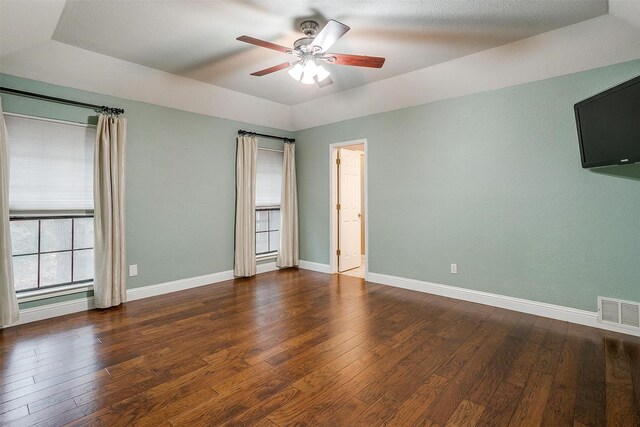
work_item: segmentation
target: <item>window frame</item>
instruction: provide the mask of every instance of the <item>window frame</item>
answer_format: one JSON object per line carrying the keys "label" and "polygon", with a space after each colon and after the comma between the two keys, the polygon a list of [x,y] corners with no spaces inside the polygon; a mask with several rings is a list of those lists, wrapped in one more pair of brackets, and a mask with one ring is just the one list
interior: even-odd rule
{"label": "window frame", "polygon": [[30,291],[16,292],[16,297],[19,303],[41,300],[61,296],[93,291],[94,283],[92,280],[91,282],[83,284],[70,285],[54,287],[48,287],[43,289]]}

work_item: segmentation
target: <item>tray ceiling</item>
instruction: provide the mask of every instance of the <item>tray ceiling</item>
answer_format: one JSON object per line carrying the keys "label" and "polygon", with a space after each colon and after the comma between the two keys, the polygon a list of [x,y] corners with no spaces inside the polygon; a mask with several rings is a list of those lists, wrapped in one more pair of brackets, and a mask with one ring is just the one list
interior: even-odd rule
{"label": "tray ceiling", "polygon": [[[525,1],[521,0],[483,1],[278,1],[89,1],[69,0],[65,6],[52,38],[63,43],[120,59],[288,105],[296,104],[437,64],[606,14],[609,9],[606,0]],[[247,45],[235,40],[239,35],[248,35],[288,46],[301,36],[297,25],[307,18],[314,18],[322,25],[329,19],[337,19],[352,28],[331,50],[336,52],[387,57],[381,70],[329,65],[334,84],[326,88],[298,84],[283,71],[262,77],[249,76],[252,72],[286,61],[290,55]]]}

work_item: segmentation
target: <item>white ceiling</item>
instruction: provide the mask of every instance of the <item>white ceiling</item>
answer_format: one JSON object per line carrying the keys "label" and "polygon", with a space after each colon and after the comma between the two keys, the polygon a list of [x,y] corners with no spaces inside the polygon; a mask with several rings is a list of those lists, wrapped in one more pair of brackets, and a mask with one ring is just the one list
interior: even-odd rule
{"label": "white ceiling", "polygon": [[[293,105],[438,64],[602,15],[608,12],[607,0],[463,0],[367,1],[343,0],[318,1],[250,0],[226,1],[98,1],[67,0],[52,37],[55,41],[119,59],[153,68],[287,105]],[[234,40],[241,35],[248,35],[288,46],[301,35],[297,29],[298,22],[308,18],[316,18],[322,26],[327,19],[337,19],[352,28],[331,50],[335,52],[387,57],[385,65],[380,70],[330,65],[334,84],[322,89],[297,83],[282,71],[263,77],[252,77],[249,73],[286,61],[289,55],[245,44]]]}

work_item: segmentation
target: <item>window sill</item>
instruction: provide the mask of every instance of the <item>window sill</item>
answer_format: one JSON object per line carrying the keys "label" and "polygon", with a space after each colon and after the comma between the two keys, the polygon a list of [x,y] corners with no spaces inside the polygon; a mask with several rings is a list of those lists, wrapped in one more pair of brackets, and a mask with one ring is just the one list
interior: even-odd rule
{"label": "window sill", "polygon": [[256,261],[270,260],[278,258],[277,257],[277,252],[272,252],[274,253],[269,253],[258,255],[256,255]]}
{"label": "window sill", "polygon": [[89,291],[93,290],[93,283],[83,283],[81,284],[69,285],[52,288],[29,291],[17,293],[17,299],[19,303],[33,301],[66,295]]}

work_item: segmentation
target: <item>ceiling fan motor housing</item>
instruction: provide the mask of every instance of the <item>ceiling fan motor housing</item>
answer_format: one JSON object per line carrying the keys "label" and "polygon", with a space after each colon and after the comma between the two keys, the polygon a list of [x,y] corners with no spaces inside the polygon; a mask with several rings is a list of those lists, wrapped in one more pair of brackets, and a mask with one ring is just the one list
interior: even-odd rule
{"label": "ceiling fan motor housing", "polygon": [[293,46],[295,51],[299,52],[303,54],[308,53],[313,53],[314,49],[313,48],[312,43],[316,36],[319,28],[319,26],[317,22],[309,20],[300,23],[300,29],[306,36],[295,41]]}
{"label": "ceiling fan motor housing", "polygon": [[305,35],[307,37],[313,38],[317,34],[319,27],[318,23],[316,21],[308,20],[307,21],[303,21],[300,25],[300,29]]}

